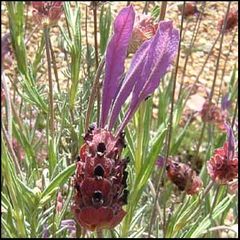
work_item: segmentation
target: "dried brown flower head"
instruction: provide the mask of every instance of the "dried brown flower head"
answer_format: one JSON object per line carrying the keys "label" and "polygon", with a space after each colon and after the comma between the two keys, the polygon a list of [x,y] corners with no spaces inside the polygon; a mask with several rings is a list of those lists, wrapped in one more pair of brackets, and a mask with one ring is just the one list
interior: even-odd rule
{"label": "dried brown flower head", "polygon": [[230,158],[228,158],[228,143],[226,142],[222,148],[219,148],[214,151],[214,155],[211,158],[207,163],[207,169],[209,174],[213,181],[217,182],[219,184],[226,184],[236,178],[237,178],[238,174],[238,160],[237,156],[234,156]]}
{"label": "dried brown flower head", "polygon": [[56,25],[61,16],[62,12],[63,14],[63,8],[62,10],[63,5],[63,1],[34,1],[32,2],[33,12],[33,16],[35,20],[37,23],[38,24],[49,27],[52,26]]}
{"label": "dried brown flower head", "polygon": [[209,123],[215,124],[220,130],[225,131],[224,121],[225,123],[227,116],[227,111],[224,111],[213,103],[207,100],[203,105],[201,112],[200,110],[200,114],[201,116],[203,121]]}
{"label": "dried brown flower head", "polygon": [[[199,13],[199,11],[198,11],[196,3],[192,2],[187,2],[189,3],[185,3],[185,6],[183,14],[185,17],[194,15]],[[183,4],[178,4],[178,8],[180,12],[182,12]]]}
{"label": "dried brown flower head", "polygon": [[[226,23],[225,32],[231,31],[236,25],[237,27],[238,21],[238,10],[237,10],[234,8],[230,10],[227,16]],[[222,31],[224,27],[225,15],[218,23],[218,27],[217,27],[219,31]]]}
{"label": "dried brown flower head", "polygon": [[169,159],[166,167],[167,173],[168,178],[176,185],[180,191],[186,191],[187,194],[193,195],[197,193],[198,193],[202,186],[202,180],[197,176],[195,171],[188,165],[184,163],[179,163]]}

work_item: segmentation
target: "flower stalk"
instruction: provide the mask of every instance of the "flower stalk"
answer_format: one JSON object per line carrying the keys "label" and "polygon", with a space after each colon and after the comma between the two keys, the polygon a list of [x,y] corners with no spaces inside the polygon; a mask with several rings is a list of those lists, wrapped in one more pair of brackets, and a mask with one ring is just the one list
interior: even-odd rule
{"label": "flower stalk", "polygon": [[50,130],[50,134],[53,140],[54,134],[54,108],[53,101],[54,103],[53,96],[53,86],[51,70],[51,61],[50,52],[49,35],[49,28],[45,27],[44,30],[45,41],[46,47],[47,62],[48,70],[48,75],[49,93],[49,120],[50,126],[49,124]]}

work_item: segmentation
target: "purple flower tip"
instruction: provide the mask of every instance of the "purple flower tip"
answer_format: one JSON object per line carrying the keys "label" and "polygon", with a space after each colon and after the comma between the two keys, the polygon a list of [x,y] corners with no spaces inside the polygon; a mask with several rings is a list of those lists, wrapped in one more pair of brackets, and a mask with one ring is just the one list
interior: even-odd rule
{"label": "purple flower tip", "polygon": [[235,147],[235,143],[234,136],[232,128],[229,124],[226,123],[224,124],[227,131],[227,155],[228,159],[232,159],[234,157]]}
{"label": "purple flower tip", "polygon": [[222,97],[221,105],[221,109],[224,110],[228,110],[230,108],[231,104],[231,99],[230,101],[229,97],[228,93]]}
{"label": "purple flower tip", "polygon": [[124,78],[124,62],[127,55],[128,46],[131,39],[135,17],[135,11],[131,5],[122,9],[117,16],[114,22],[114,33],[108,45],[106,53],[106,60],[105,77],[103,83],[102,108],[101,114],[100,127],[102,128],[107,127],[110,131],[116,122],[118,116],[124,103],[131,94],[132,98],[128,110],[121,124],[117,130],[117,135],[120,134],[135,112],[142,101],[152,94],[159,85],[161,78],[165,75],[172,63],[177,52],[179,43],[179,31],[173,27],[172,21],[163,21],[159,23],[156,33],[153,37],[142,44],[134,55],[129,68]]}
{"label": "purple flower tip", "polygon": [[164,159],[166,159],[162,156],[159,156],[156,162],[156,165],[160,168],[162,168],[164,164]]}

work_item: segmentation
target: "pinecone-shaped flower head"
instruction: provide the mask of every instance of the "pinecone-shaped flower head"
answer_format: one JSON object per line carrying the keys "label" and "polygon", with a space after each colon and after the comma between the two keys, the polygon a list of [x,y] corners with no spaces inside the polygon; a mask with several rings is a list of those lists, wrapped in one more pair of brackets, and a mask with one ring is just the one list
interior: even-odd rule
{"label": "pinecone-shaped flower head", "polygon": [[224,144],[223,147],[219,148],[214,151],[214,155],[211,158],[207,163],[207,169],[209,174],[213,181],[217,182],[219,184],[226,184],[238,177],[238,158],[234,150],[235,146],[233,133],[231,127],[225,124],[225,125],[227,129],[227,140]]}
{"label": "pinecone-shaped flower head", "polygon": [[33,16],[38,25],[39,24],[40,24],[44,26],[48,26],[48,27],[56,25],[61,16],[62,12],[63,14],[63,8],[62,10],[63,5],[63,1],[34,1],[32,2],[33,12]]}
{"label": "pinecone-shaped flower head", "polygon": [[80,157],[77,165],[74,182],[75,188],[75,195],[73,209],[76,218],[80,225],[89,230],[97,230],[107,228],[112,228],[119,224],[126,213],[121,207],[126,204],[128,191],[126,190],[127,170],[126,172],[127,160],[125,159],[121,159],[121,153],[124,146],[124,137],[122,133],[119,137],[114,137],[109,131],[99,128],[94,129],[90,128],[88,132],[84,137],[85,143],[81,148],[80,153]]}
{"label": "pinecone-shaped flower head", "polygon": [[225,123],[227,116],[227,111],[223,110],[214,104],[215,103],[210,102],[207,100],[203,105],[201,112],[200,110],[200,114],[201,116],[203,121],[208,123],[215,124],[220,130],[225,131],[224,121]]}
{"label": "pinecone-shaped flower head", "polygon": [[[199,12],[197,8],[197,6],[195,2],[187,2],[189,3],[185,3],[185,7],[184,10],[183,15],[186,17],[198,14]],[[178,4],[178,8],[180,12],[182,12],[183,4]]]}
{"label": "pinecone-shaped flower head", "polygon": [[[237,10],[234,8],[230,10],[227,16],[226,23],[225,32],[229,32],[230,31],[236,26],[237,26],[238,22],[238,10]],[[217,27],[219,31],[223,31],[224,26],[225,16],[220,20],[219,19],[218,25]]]}
{"label": "pinecone-shaped flower head", "polygon": [[166,167],[167,173],[168,178],[176,185],[180,191],[186,191],[187,194],[193,195],[197,193],[198,193],[202,186],[202,180],[197,176],[195,171],[188,165],[184,163],[179,163],[169,159]]}

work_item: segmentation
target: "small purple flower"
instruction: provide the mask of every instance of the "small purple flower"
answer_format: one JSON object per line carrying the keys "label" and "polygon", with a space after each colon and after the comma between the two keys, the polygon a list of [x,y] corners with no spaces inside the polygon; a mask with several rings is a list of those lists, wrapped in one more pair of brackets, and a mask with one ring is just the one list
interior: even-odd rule
{"label": "small purple flower", "polygon": [[230,125],[226,123],[225,122],[225,126],[227,131],[227,152],[226,150],[227,154],[227,158],[229,159],[232,159],[234,156],[235,148],[235,144],[233,131]]}
{"label": "small purple flower", "polygon": [[49,238],[49,234],[50,236],[49,231],[48,226],[49,225],[45,224],[44,223],[43,230],[42,238]]}
{"label": "small purple flower", "polygon": [[72,219],[65,219],[67,220],[62,220],[61,223],[61,227],[63,227],[69,230],[70,232],[75,231],[76,231],[76,222]]}
{"label": "small purple flower", "polygon": [[222,97],[221,106],[221,108],[223,111],[228,110],[229,110],[229,109],[231,106],[231,99],[230,101],[228,93]]}
{"label": "small purple flower", "polygon": [[164,164],[164,159],[166,159],[162,156],[159,156],[156,162],[156,165],[160,168],[162,168]]}

